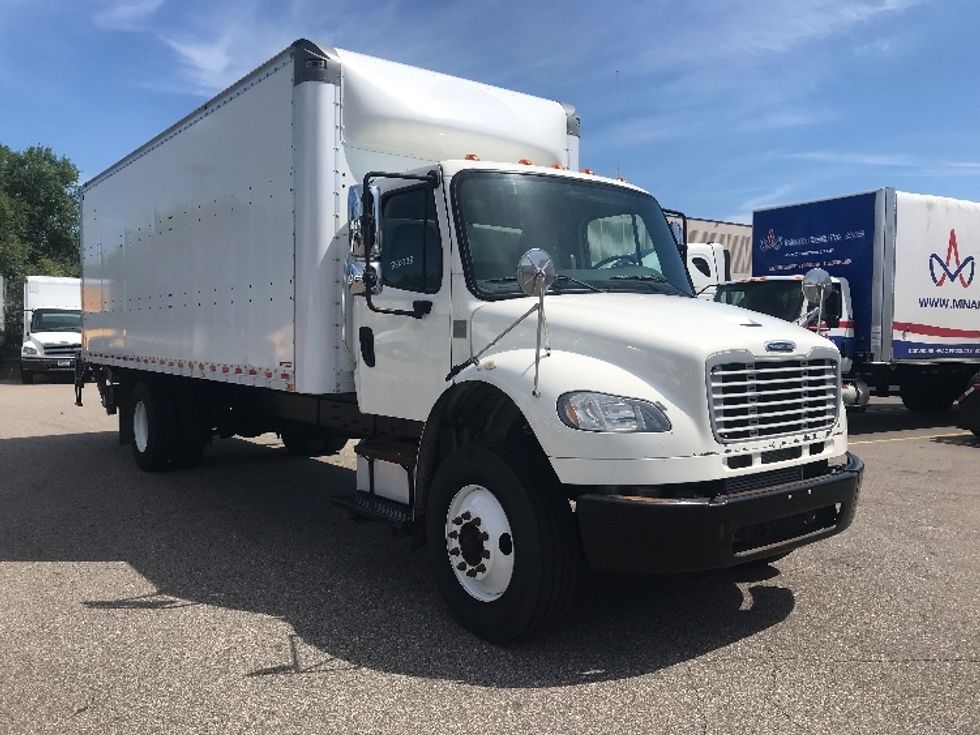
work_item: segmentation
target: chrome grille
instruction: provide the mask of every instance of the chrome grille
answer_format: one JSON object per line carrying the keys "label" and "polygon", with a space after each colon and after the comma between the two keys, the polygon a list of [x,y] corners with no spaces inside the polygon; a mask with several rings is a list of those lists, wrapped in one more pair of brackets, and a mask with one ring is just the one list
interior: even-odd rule
{"label": "chrome grille", "polygon": [[832,359],[810,360],[761,360],[753,362],[728,362],[711,367],[708,378],[712,425],[716,438],[724,444],[783,436],[831,428],[836,423],[840,389],[836,362]]}
{"label": "chrome grille", "polygon": [[63,356],[74,357],[80,350],[80,345],[44,345],[43,348],[45,356]]}

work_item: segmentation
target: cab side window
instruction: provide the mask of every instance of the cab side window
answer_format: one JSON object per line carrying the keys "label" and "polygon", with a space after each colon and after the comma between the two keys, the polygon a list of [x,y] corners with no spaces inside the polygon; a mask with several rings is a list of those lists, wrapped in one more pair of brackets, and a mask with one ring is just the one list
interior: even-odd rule
{"label": "cab side window", "polygon": [[393,192],[382,200],[382,217],[383,227],[381,249],[382,284],[393,288],[424,293],[436,293],[440,289],[442,277],[442,255],[441,240],[431,191],[426,187],[414,187]]}

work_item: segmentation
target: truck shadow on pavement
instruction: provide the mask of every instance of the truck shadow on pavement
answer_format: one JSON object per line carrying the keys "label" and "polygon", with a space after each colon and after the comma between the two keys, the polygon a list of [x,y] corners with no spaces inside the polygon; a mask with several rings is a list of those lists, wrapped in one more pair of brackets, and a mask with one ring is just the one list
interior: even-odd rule
{"label": "truck shadow on pavement", "polygon": [[906,431],[906,430],[935,428],[940,429],[955,427],[956,416],[953,411],[938,413],[918,413],[910,411],[900,404],[880,404],[875,406],[873,402],[862,412],[848,411],[848,432],[851,437],[858,437],[862,435]]}
{"label": "truck shadow on pavement", "polygon": [[[276,616],[296,632],[283,638],[281,661],[242,661],[242,676],[328,675],[359,668],[494,687],[549,687],[625,678],[650,673],[721,648],[780,623],[794,610],[794,593],[778,584],[775,566],[687,576],[640,577],[605,575],[588,576],[570,616],[545,637],[521,646],[501,648],[477,640],[451,620],[428,577],[423,551],[411,551],[409,539],[396,537],[382,524],[352,522],[345,512],[329,503],[329,494],[350,491],[354,471],[322,461],[291,459],[283,449],[236,440],[216,442],[196,470],[144,475],[136,469],[128,449],[118,446],[113,432],[0,440],[0,561],[127,561],[156,591],[122,599],[87,599],[82,590],[76,603],[86,615],[166,615],[174,607],[203,604]],[[750,582],[746,595],[738,583]]]}

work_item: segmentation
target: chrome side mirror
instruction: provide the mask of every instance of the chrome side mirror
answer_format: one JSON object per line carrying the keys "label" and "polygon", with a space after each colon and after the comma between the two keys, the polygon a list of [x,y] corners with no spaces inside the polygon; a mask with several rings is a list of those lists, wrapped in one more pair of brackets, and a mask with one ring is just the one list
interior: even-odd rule
{"label": "chrome side mirror", "polygon": [[815,304],[820,304],[826,293],[832,286],[832,279],[828,272],[820,268],[816,268],[807,272],[803,280],[802,286],[805,298],[808,303]]}
{"label": "chrome side mirror", "polygon": [[556,277],[556,272],[553,260],[548,252],[535,248],[524,253],[518,262],[516,275],[518,283],[523,293],[528,296],[543,296],[554,282]]}
{"label": "chrome side mirror", "polygon": [[363,209],[364,187],[359,185],[349,187],[348,202],[349,243],[351,253],[356,257],[367,258],[367,244],[371,243],[371,256],[376,258],[381,246],[380,211],[380,203],[381,199],[380,188],[376,186],[370,186],[368,191],[371,201],[371,212],[366,216]]}

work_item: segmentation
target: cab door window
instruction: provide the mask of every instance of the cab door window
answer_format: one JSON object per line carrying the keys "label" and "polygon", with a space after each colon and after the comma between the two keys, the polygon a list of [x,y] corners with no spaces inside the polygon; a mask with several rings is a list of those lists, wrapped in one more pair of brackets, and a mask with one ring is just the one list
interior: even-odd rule
{"label": "cab door window", "polygon": [[388,194],[382,201],[382,219],[383,225],[381,255],[382,284],[393,288],[422,293],[436,293],[440,289],[442,277],[442,253],[441,242],[432,193],[428,187],[413,187]]}

